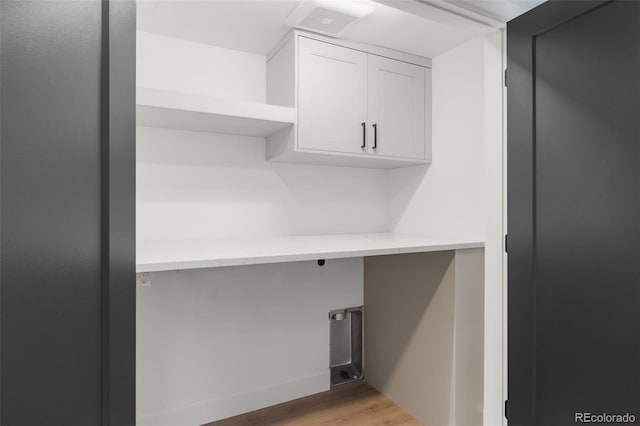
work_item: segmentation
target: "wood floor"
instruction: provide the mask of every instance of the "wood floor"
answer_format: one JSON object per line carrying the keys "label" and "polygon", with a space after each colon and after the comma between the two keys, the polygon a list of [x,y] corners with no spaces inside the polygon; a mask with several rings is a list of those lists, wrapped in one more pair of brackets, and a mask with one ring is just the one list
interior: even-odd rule
{"label": "wood floor", "polygon": [[352,425],[356,426],[395,425],[421,425],[418,421],[395,404],[365,383],[361,382],[345,386],[334,390],[313,395],[245,414],[211,423],[203,426],[236,426],[303,425],[307,426],[322,425]]}

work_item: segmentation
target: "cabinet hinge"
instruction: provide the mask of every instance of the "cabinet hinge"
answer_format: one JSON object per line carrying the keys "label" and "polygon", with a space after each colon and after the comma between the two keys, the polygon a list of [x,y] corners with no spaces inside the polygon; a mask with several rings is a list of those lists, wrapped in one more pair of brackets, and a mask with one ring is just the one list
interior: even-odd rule
{"label": "cabinet hinge", "polygon": [[508,234],[505,234],[504,239],[504,250],[506,254],[508,251]]}
{"label": "cabinet hinge", "polygon": [[507,420],[508,418],[508,400],[505,400],[504,403],[504,415]]}
{"label": "cabinet hinge", "polygon": [[507,87],[507,69],[505,69],[504,72],[504,86]]}

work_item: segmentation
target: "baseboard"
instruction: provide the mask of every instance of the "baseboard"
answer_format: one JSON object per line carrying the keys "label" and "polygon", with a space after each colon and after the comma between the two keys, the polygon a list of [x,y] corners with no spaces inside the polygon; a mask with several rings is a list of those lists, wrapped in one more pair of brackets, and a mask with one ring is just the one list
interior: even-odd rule
{"label": "baseboard", "polygon": [[259,388],[250,389],[246,391],[216,397],[178,408],[153,414],[144,414],[136,418],[136,426],[198,426],[203,424],[267,407],[324,391],[329,390],[329,374],[328,369],[326,373],[302,378],[297,380]]}

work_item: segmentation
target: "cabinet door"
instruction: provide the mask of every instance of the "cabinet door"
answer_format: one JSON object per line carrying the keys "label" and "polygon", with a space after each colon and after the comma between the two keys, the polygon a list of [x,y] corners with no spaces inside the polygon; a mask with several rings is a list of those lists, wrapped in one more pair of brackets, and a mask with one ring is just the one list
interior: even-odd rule
{"label": "cabinet door", "polygon": [[364,129],[361,123],[366,122],[367,112],[367,54],[362,52],[306,38],[299,37],[298,100],[298,148],[349,153],[366,153],[366,148],[362,148]]}
{"label": "cabinet door", "polygon": [[425,159],[425,82],[426,68],[374,55],[369,55],[368,62],[368,78],[369,82],[368,101],[368,123],[371,142],[368,149],[369,154],[385,156],[418,159]]}

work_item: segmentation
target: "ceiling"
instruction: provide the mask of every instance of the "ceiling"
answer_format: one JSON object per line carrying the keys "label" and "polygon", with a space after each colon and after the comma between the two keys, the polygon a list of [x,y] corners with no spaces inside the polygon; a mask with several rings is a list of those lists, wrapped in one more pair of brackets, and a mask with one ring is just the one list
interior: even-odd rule
{"label": "ceiling", "polygon": [[300,1],[296,0],[220,0],[200,1],[178,0],[143,1],[137,0],[137,22],[138,30],[161,34],[206,44],[211,44],[232,49],[256,53],[265,54],[285,35],[290,28],[284,24],[284,20]]}
{"label": "ceiling", "polygon": [[[492,25],[479,24],[477,20],[459,16],[469,9],[471,16],[488,16],[495,27],[545,0],[371,0],[371,4],[375,9],[372,14],[352,24],[344,34],[344,38],[404,51],[427,57],[434,57],[456,46],[469,39],[492,30]],[[283,21],[301,0],[139,0],[137,4],[139,30],[237,50],[261,54],[267,54],[290,29]],[[443,12],[443,9],[452,10],[457,13]]]}
{"label": "ceiling", "polygon": [[506,22],[524,13],[547,0],[511,0],[507,1],[503,0],[439,0],[442,2],[450,3],[495,19],[502,22]]}

